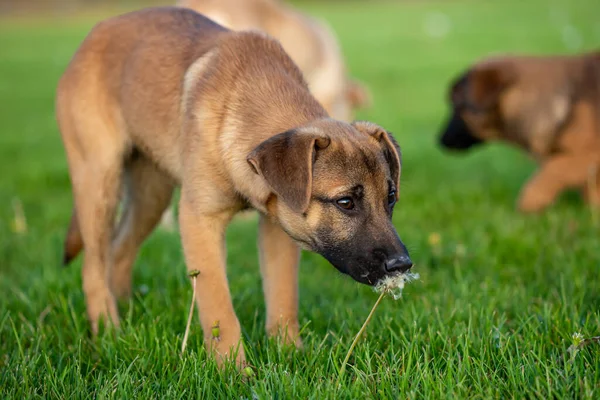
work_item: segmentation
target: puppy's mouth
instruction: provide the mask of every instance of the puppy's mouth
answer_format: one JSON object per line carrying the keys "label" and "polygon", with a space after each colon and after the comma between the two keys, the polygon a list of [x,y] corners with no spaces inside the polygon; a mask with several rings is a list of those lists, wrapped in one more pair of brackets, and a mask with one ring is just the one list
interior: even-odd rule
{"label": "puppy's mouth", "polygon": [[345,263],[339,263],[328,260],[339,272],[350,277],[357,282],[363,284],[370,286],[375,286],[379,281],[385,277],[383,270],[380,274],[378,270],[366,267],[352,267]]}
{"label": "puppy's mouth", "polygon": [[341,273],[350,277],[357,282],[369,286],[374,286],[383,279],[391,275],[385,272],[382,266],[378,263],[374,264],[365,258],[360,256],[355,256],[349,255],[347,251],[341,250],[338,248],[324,248],[318,244],[315,240],[310,241],[293,238],[302,248],[319,254],[323,257],[337,270]]}
{"label": "puppy's mouth", "polygon": [[458,153],[465,152],[478,145],[481,144],[481,141],[464,142],[456,143],[446,143],[443,141],[441,141],[441,147],[446,150],[454,153]]}

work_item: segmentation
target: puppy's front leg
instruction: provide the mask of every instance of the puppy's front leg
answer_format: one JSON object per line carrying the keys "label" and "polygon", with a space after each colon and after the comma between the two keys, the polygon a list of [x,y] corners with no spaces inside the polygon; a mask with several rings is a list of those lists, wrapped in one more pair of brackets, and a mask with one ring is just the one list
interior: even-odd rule
{"label": "puppy's front leg", "polygon": [[299,348],[302,344],[299,336],[298,313],[298,269],[300,250],[297,244],[283,231],[281,227],[266,216],[261,214],[259,224],[259,254],[267,314],[266,327],[269,336],[281,336],[285,343],[293,343]]}
{"label": "puppy's front leg", "polygon": [[[240,366],[244,363],[245,358],[241,335],[240,325],[234,310],[230,294],[226,272],[225,230],[235,211],[206,212],[203,208],[202,203],[191,197],[184,188],[181,193],[179,222],[184,253],[188,271],[200,271],[196,283],[196,299],[206,347],[215,354],[217,361],[220,365],[235,357],[236,364]],[[217,323],[219,327],[218,336],[214,337],[212,328]]]}
{"label": "puppy's front leg", "polygon": [[584,198],[588,205],[594,208],[600,208],[600,165],[596,164],[591,166],[588,171],[588,177],[586,182],[582,189],[582,194]]}
{"label": "puppy's front leg", "polygon": [[518,202],[518,207],[520,211],[527,212],[537,212],[542,210],[551,204],[562,191],[568,188],[581,187],[587,182],[590,168],[598,162],[595,154],[560,154],[546,161],[535,175],[526,185],[522,190]]}

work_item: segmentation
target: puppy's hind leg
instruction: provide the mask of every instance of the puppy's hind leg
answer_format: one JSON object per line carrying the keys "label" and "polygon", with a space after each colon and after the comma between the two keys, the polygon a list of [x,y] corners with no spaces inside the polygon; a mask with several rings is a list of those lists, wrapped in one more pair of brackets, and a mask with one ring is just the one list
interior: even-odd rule
{"label": "puppy's hind leg", "polygon": [[170,205],[175,183],[172,178],[162,171],[153,163],[142,155],[138,155],[128,162],[125,168],[124,187],[124,193],[125,201],[123,214],[119,223],[113,243],[114,264],[110,275],[112,292],[119,298],[125,298],[129,296],[131,291],[131,280],[132,270],[139,248],[145,239],[149,235],[159,222],[164,211]]}
{"label": "puppy's hind leg", "polygon": [[119,156],[107,156],[98,164],[89,164],[73,173],[74,190],[77,216],[85,249],[82,276],[88,314],[94,335],[98,332],[99,320],[103,318],[110,318],[105,322],[111,322],[118,327],[119,319],[115,301],[108,285],[110,269],[112,258],[110,243],[112,238],[115,213],[118,201],[121,176],[121,167],[122,161]]}
{"label": "puppy's hind leg", "polygon": [[[74,197],[77,226],[84,246],[84,255],[82,277],[88,317],[94,334],[98,333],[100,319],[118,326],[119,322],[118,312],[115,301],[109,287],[109,274],[112,261],[111,247],[116,209],[119,198],[124,157],[127,152],[127,142],[115,117],[95,111],[104,109],[95,103],[81,101],[80,93],[69,92],[67,97],[64,91],[57,101],[57,116],[67,155]],[[93,95],[86,98],[94,99]]]}

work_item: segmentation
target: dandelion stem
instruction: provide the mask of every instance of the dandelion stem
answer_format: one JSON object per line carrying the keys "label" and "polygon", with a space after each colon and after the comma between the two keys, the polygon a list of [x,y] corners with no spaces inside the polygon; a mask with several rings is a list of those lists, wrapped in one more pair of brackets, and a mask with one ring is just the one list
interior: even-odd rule
{"label": "dandelion stem", "polygon": [[193,275],[192,276],[192,281],[193,291],[191,303],[187,322],[184,337],[183,339],[181,352],[184,353],[186,346],[190,328],[194,308],[195,300],[196,288],[196,284],[197,274]]}
{"label": "dandelion stem", "polygon": [[355,337],[350,347],[342,364],[338,377],[336,386],[340,386],[339,385],[344,374],[346,369],[347,363],[354,349],[357,344],[359,339],[365,330],[378,306],[385,295],[387,291],[383,290],[375,303],[366,319],[361,328]]}

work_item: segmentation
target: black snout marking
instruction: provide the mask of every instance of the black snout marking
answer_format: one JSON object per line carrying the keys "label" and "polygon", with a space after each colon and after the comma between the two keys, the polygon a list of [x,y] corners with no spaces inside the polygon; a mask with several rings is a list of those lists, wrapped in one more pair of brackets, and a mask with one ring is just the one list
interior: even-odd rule
{"label": "black snout marking", "polygon": [[474,136],[462,117],[460,116],[458,112],[454,111],[448,122],[444,131],[440,138],[440,143],[442,147],[454,150],[466,150],[478,144],[482,143],[482,141]]}

